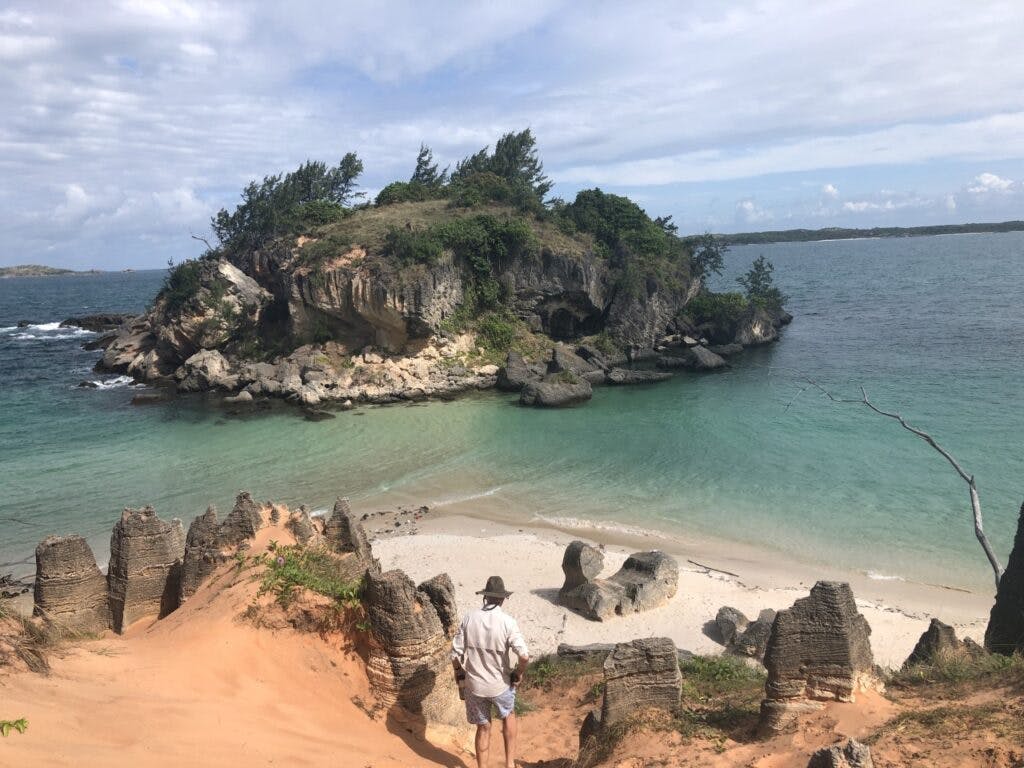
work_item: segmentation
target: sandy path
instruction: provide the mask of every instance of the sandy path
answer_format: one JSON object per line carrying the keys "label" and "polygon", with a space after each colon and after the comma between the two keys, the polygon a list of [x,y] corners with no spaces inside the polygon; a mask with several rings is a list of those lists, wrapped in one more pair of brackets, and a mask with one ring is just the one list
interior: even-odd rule
{"label": "sandy path", "polygon": [[256,587],[247,575],[238,578],[230,567],[225,575],[206,585],[178,611],[160,622],[142,621],[123,636],[89,642],[54,663],[53,675],[22,674],[0,679],[0,706],[4,717],[27,717],[30,729],[23,735],[13,734],[0,745],[0,766],[105,768],[136,766],[178,768],[185,766],[317,766],[392,768],[465,765],[457,752],[432,747],[394,723],[371,720],[352,699],[370,700],[365,672],[358,657],[315,636],[287,630],[258,629],[237,619],[249,603]]}

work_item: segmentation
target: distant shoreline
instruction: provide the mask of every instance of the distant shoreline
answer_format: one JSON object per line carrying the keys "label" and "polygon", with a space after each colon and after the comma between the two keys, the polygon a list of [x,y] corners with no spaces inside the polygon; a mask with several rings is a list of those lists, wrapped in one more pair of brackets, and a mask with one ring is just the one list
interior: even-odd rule
{"label": "distant shoreline", "polygon": [[718,234],[714,236],[726,245],[752,245],[791,242],[817,242],[856,239],[870,239],[929,236],[955,234],[980,234],[1024,231],[1024,220],[1014,220],[997,223],[970,223],[954,225],[936,225],[912,227],[880,227],[864,229],[847,228],[797,229],[727,234]]}
{"label": "distant shoreline", "polygon": [[81,271],[30,264],[28,265],[18,265],[7,267],[0,267],[0,279],[6,279],[24,277],[49,277],[65,275],[94,275],[105,274],[104,271],[96,269]]}

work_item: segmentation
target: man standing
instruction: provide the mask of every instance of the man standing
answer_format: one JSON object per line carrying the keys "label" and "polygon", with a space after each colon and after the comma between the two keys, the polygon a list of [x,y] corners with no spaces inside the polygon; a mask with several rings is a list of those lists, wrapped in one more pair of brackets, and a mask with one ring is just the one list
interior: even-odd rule
{"label": "man standing", "polygon": [[[491,733],[490,728],[492,706],[496,709],[503,726],[506,768],[513,768],[517,733],[516,717],[514,711],[516,686],[521,681],[529,661],[528,648],[515,620],[501,609],[502,604],[512,593],[506,591],[501,576],[491,576],[478,594],[483,596],[483,606],[465,616],[454,638],[451,657],[460,688],[464,687],[467,720],[477,727],[475,744],[478,768],[487,767]],[[509,660],[509,651],[513,651],[517,658],[516,669],[512,671]]]}

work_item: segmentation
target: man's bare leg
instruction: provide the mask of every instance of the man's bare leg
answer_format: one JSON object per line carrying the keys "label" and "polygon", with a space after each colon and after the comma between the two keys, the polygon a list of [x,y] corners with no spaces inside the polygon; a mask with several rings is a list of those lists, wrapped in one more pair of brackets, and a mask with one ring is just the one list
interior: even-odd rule
{"label": "man's bare leg", "polygon": [[518,728],[515,712],[511,712],[503,721],[503,736],[505,752],[505,764],[506,768],[514,768],[514,760]]}
{"label": "man's bare leg", "polygon": [[490,723],[487,724],[477,725],[475,744],[476,756],[478,768],[486,768],[488,762],[490,739]]}

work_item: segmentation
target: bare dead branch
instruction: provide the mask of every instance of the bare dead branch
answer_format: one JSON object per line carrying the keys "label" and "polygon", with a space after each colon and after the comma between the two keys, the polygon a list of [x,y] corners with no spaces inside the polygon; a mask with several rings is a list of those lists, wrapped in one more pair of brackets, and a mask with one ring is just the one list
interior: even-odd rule
{"label": "bare dead branch", "polygon": [[208,250],[212,251],[215,250],[206,238],[201,236],[194,233],[190,233],[191,238],[195,240],[199,241],[205,244]]}
{"label": "bare dead branch", "polygon": [[[861,404],[878,414],[896,421],[905,429],[923,440],[946,459],[960,477],[968,485],[975,535],[985,554],[993,570],[997,589],[1003,573],[1003,569],[984,531],[980,500],[974,476],[968,473],[957,460],[928,433],[910,424],[898,413],[884,410],[871,402],[865,388],[861,387],[861,398],[839,398],[815,381],[807,377],[803,377],[809,384],[827,396],[832,402],[843,403]],[[806,389],[806,386],[793,399],[786,408]]]}

